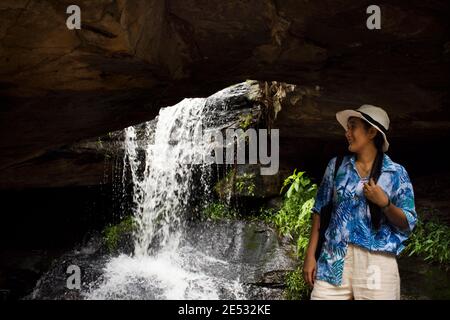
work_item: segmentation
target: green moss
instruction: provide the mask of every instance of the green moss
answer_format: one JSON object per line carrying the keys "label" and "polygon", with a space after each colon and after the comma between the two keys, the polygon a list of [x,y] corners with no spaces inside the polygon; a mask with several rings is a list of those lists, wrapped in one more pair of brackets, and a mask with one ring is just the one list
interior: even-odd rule
{"label": "green moss", "polygon": [[212,202],[214,203],[210,203],[207,207],[203,209],[202,214],[202,218],[207,219],[215,220],[230,219],[234,219],[238,217],[238,213],[227,205],[223,203],[219,202]]}
{"label": "green moss", "polygon": [[244,130],[246,130],[252,125],[253,121],[253,115],[250,113],[246,113],[248,114],[243,114],[239,116],[239,127]]}
{"label": "green moss", "polygon": [[111,252],[115,251],[118,247],[119,241],[124,234],[129,233],[133,231],[135,226],[134,218],[133,216],[129,216],[116,225],[111,225],[105,228],[103,232],[103,238],[106,245],[109,251]]}
{"label": "green moss", "polygon": [[237,175],[235,184],[237,193],[241,195],[254,196],[255,194],[255,188],[256,188],[254,180],[255,179],[255,175],[253,174],[249,174],[245,173],[242,175]]}
{"label": "green moss", "polygon": [[230,194],[234,195],[245,196],[255,196],[256,185],[255,184],[255,174],[251,174],[245,173],[241,175],[236,174],[236,169],[231,169],[224,178],[217,182],[214,188],[217,193],[221,199],[225,199]]}

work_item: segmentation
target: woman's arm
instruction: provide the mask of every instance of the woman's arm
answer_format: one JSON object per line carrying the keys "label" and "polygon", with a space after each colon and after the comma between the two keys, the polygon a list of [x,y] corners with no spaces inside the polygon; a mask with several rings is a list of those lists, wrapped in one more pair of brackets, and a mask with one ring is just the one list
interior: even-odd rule
{"label": "woman's arm", "polygon": [[[388,207],[386,207],[383,211],[388,220],[393,224],[403,230],[408,230],[409,228],[409,224],[405,214],[402,209],[397,207],[391,203],[390,203]],[[388,202],[388,200],[385,201]]]}
{"label": "woman's arm", "polygon": [[315,254],[319,238],[320,218],[319,214],[313,212],[311,232],[310,238],[304,262],[303,271],[304,281],[312,287],[314,285],[314,281],[316,274],[316,263]]}
{"label": "woman's arm", "polygon": [[380,186],[376,184],[372,178],[371,178],[369,182],[364,185],[364,193],[367,199],[382,208],[385,215],[390,222],[402,230],[409,230],[409,225],[408,220],[405,214],[401,208],[397,207],[391,203],[389,198]]}
{"label": "woman's arm", "polygon": [[316,274],[316,261],[315,254],[319,239],[320,217],[319,213],[324,206],[330,202],[332,198],[334,177],[333,174],[337,158],[335,157],[329,161],[317,193],[312,211],[313,212],[310,238],[304,261],[303,274],[306,283],[308,283],[311,287],[314,285],[314,281]]}
{"label": "woman's arm", "polygon": [[313,211],[312,224],[310,238],[309,244],[306,253],[307,256],[310,255],[315,257],[315,254],[318,242],[319,237],[320,221],[320,215],[314,212]]}

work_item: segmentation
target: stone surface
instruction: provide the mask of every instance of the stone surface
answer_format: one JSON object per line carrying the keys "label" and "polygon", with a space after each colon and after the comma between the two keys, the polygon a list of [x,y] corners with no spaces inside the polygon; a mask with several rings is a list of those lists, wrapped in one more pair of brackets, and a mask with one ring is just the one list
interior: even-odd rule
{"label": "stone surface", "polygon": [[[206,271],[214,276],[233,281],[238,275],[247,299],[284,299],[285,280],[285,273],[296,268],[297,263],[292,256],[292,245],[286,244],[278,238],[277,233],[262,222],[231,221],[197,221],[187,226],[182,247],[188,247],[201,253],[201,255],[217,265],[212,264]],[[83,299],[83,292],[95,285],[96,281],[101,281],[103,276],[103,269],[111,256],[107,255],[108,251],[100,235],[94,235],[86,244],[66,253],[53,262],[52,266],[38,281],[33,291],[27,295],[25,299],[53,299],[70,300]],[[83,271],[82,290],[70,290],[66,288],[67,268],[71,264],[78,265]],[[198,261],[194,261],[187,265],[188,270],[198,268]],[[151,299],[152,292],[143,292],[140,299]],[[130,253],[126,245],[121,251]]]}
{"label": "stone surface", "polygon": [[[449,65],[450,47],[448,18],[450,11],[449,1],[394,1],[380,5],[382,12],[382,30],[370,31],[365,27],[366,7],[372,3],[366,0],[318,1],[276,1],[272,0],[232,1],[169,0],[133,1],[129,0],[69,1],[44,0],[17,1],[7,0],[0,4],[0,170],[2,188],[13,187],[13,181],[31,175],[50,185],[53,179],[56,185],[71,184],[72,165],[48,162],[48,166],[65,166],[69,179],[62,174],[46,179],[44,166],[31,165],[47,152],[83,139],[104,135],[109,132],[154,118],[160,107],[173,104],[185,97],[207,96],[229,85],[249,79],[274,80],[319,88],[319,94],[302,100],[301,107],[280,113],[279,121],[282,128],[282,156],[286,164],[298,161],[299,154],[323,154],[319,160],[306,157],[302,164],[319,172],[319,167],[331,153],[342,132],[334,118],[334,112],[345,107],[369,103],[383,105],[391,116],[393,147],[400,155],[415,146],[410,139],[424,137],[419,146],[427,146],[431,140],[438,147],[440,138],[449,136]],[[66,28],[66,6],[77,3],[82,9],[82,29],[73,31]],[[25,183],[17,183],[14,187],[30,187]],[[90,178],[84,184],[98,183]]]}

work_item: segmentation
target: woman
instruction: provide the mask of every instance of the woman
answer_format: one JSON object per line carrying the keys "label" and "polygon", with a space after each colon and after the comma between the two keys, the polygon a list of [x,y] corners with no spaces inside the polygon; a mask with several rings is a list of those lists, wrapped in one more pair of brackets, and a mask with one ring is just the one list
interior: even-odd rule
{"label": "woman", "polygon": [[[348,150],[353,154],[344,156],[335,176],[334,171],[336,158],[332,159],[328,164],[315,201],[311,236],[304,263],[304,279],[313,289],[310,299],[400,299],[400,281],[396,257],[404,248],[403,243],[415,226],[417,218],[415,210],[413,189],[407,172],[404,167],[392,161],[385,153],[389,146],[386,136],[389,125],[389,117],[383,109],[369,105],[364,105],[356,110],[345,110],[337,113],[336,118],[346,131],[345,135],[349,143]],[[316,262],[315,255],[319,234],[320,220],[320,210],[332,200],[333,205],[331,219],[319,257]]]}

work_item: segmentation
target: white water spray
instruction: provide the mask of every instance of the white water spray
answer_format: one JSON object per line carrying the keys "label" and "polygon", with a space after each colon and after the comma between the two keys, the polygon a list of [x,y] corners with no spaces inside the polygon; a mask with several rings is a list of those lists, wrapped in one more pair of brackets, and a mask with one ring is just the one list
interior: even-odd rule
{"label": "white water spray", "polygon": [[[134,187],[134,202],[136,206],[134,214],[137,227],[135,238],[135,256],[144,256],[149,254],[153,246],[162,250],[176,250],[180,243],[182,218],[190,197],[193,171],[191,165],[199,155],[205,152],[201,144],[195,144],[193,136],[202,126],[204,99],[185,99],[177,105],[162,109],[157,119],[157,123],[153,138],[153,143],[148,143],[151,134],[150,123],[146,123],[142,142],[137,136],[135,128],[130,127],[125,130],[125,159],[130,165]],[[137,150],[142,145],[143,153],[139,159]]]}
{"label": "white water spray", "polygon": [[[200,158],[213,148],[200,142],[192,137],[201,130],[206,99],[185,99],[177,105],[161,109],[154,131],[149,121],[144,126],[144,130],[139,131],[134,127],[125,128],[125,147],[124,166],[130,169],[133,186],[134,218],[136,225],[134,237],[135,253],[133,257],[124,255],[113,258],[106,265],[101,283],[97,284],[85,295],[89,299],[218,299],[221,292],[226,291],[229,298],[240,299],[245,298],[241,284],[228,262],[207,256],[191,246],[181,244],[183,233],[183,223],[193,188],[193,170],[192,163],[198,163]],[[201,173],[203,184],[208,178],[208,165],[205,164]],[[220,277],[220,270],[234,275],[234,279]]]}

